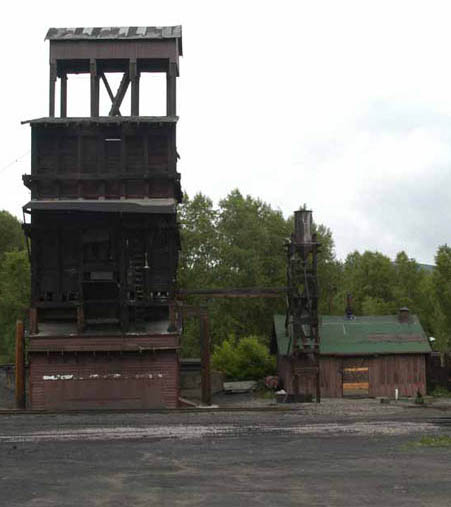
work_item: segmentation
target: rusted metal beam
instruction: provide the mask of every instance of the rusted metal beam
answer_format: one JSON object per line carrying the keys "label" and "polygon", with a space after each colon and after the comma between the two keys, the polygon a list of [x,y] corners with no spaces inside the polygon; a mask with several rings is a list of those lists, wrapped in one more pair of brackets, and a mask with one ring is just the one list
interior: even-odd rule
{"label": "rusted metal beam", "polygon": [[195,295],[212,297],[235,298],[266,298],[279,297],[287,294],[289,288],[285,287],[278,287],[274,288],[228,288],[206,289],[179,289],[177,292],[177,296],[181,298],[185,296]]}
{"label": "rusted metal beam", "polygon": [[16,408],[21,409],[25,409],[25,361],[24,338],[24,326],[22,321],[18,320],[16,323],[16,337],[15,378],[15,390]]}

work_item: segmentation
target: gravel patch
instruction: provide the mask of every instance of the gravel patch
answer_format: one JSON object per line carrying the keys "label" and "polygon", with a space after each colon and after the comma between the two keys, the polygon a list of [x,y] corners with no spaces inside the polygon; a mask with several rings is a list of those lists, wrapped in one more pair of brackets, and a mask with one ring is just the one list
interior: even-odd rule
{"label": "gravel patch", "polygon": [[393,401],[388,404],[382,404],[379,399],[365,398],[359,399],[337,398],[323,398],[320,403],[294,403],[286,404],[274,402],[276,400],[262,398],[252,393],[245,394],[221,394],[214,397],[212,402],[222,408],[252,408],[281,407],[296,410],[301,410],[303,415],[315,417],[320,416],[347,417],[346,416],[368,416],[396,414],[406,406],[406,403],[401,401],[397,402]]}
{"label": "gravel patch", "polygon": [[431,423],[419,423],[392,421],[384,421],[382,422],[357,422],[346,424],[331,423],[323,424],[307,424],[292,426],[272,425],[185,425],[134,427],[85,428],[34,432],[28,434],[12,435],[0,435],[0,443],[38,442],[53,441],[131,440],[147,438],[192,439],[198,439],[212,437],[237,437],[245,435],[267,434],[288,435],[304,435],[333,436],[344,433],[349,435],[362,436],[387,435],[405,435],[413,433],[434,432],[439,431],[439,427]]}

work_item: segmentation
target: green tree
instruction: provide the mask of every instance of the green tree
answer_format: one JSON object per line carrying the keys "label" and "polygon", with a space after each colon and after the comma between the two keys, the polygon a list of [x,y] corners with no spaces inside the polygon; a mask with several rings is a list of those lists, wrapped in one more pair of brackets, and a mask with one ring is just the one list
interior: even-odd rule
{"label": "green tree", "polygon": [[340,314],[344,312],[344,308],[342,303],[337,303],[336,296],[339,292],[343,282],[343,265],[336,259],[334,242],[331,230],[322,224],[313,227],[317,235],[317,239],[320,244],[320,251],[318,257],[318,279],[320,292],[319,309],[319,313],[329,315]]}
{"label": "green tree", "polygon": [[397,254],[394,264],[396,275],[394,282],[393,294],[398,307],[407,306],[413,313],[418,313],[421,306],[421,301],[423,297],[422,292],[423,287],[422,282],[426,275],[425,272],[414,259],[408,257],[406,253],[403,251]]}
{"label": "green tree", "polygon": [[[243,196],[238,190],[234,190],[215,207],[208,197],[198,193],[193,199],[185,197],[180,216],[182,245],[178,283],[181,288],[238,287],[277,287],[286,285],[286,254],[285,245],[293,230],[293,217],[285,219],[280,211],[272,209],[270,205],[250,196]],[[283,297],[271,299],[213,299],[208,302],[213,344],[219,344],[226,337],[232,334],[238,338],[251,334],[258,336],[267,336],[271,328],[273,313],[285,311],[285,302]],[[319,262],[320,284],[327,295],[336,291],[341,271],[340,265],[335,258],[331,231],[320,224],[316,229],[322,246]],[[194,319],[185,323],[183,349],[184,355],[199,355],[199,332],[198,325]],[[189,297],[189,303],[207,303],[205,298]]]}
{"label": "green tree", "polygon": [[15,323],[17,319],[24,319],[27,308],[29,304],[30,288],[30,274],[28,257],[26,251],[13,251],[4,253],[2,260],[0,262],[0,354],[7,357],[10,361],[14,359],[14,335]]}
{"label": "green tree", "polygon": [[344,263],[343,272],[343,284],[339,296],[342,302],[344,312],[346,293],[351,293],[353,300],[353,310],[356,315],[367,313],[374,314],[387,313],[396,313],[397,310],[394,295],[394,281],[396,277],[396,270],[390,258],[378,252],[374,252],[366,251],[362,254],[356,251],[348,255]]}
{"label": "green tree", "polygon": [[434,289],[436,306],[435,311],[435,320],[433,332],[437,340],[437,345],[440,350],[448,352],[451,348],[451,248],[446,244],[438,248],[435,258],[435,268],[432,274],[432,281]]}
{"label": "green tree", "polygon": [[16,250],[23,250],[25,245],[23,232],[19,220],[8,212],[4,210],[0,212],[0,259],[5,252]]}
{"label": "green tree", "polygon": [[218,211],[214,208],[212,200],[199,192],[191,199],[185,193],[183,203],[180,207],[179,216],[181,236],[181,247],[180,268],[178,274],[178,284],[184,288],[192,288],[209,287],[214,281],[214,271],[218,264],[218,236],[216,228]]}

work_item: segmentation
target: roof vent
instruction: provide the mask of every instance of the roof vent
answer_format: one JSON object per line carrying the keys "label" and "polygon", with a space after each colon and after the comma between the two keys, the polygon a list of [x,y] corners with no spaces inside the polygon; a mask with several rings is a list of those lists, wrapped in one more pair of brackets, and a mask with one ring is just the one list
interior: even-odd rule
{"label": "roof vent", "polygon": [[398,319],[400,323],[408,323],[410,319],[410,312],[409,308],[405,307],[403,307],[399,309],[399,312]]}

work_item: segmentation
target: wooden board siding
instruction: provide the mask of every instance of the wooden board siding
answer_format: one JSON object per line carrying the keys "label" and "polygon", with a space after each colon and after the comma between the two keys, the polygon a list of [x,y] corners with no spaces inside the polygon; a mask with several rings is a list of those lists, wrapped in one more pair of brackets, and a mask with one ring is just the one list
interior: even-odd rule
{"label": "wooden board siding", "polygon": [[381,396],[394,397],[395,388],[399,389],[399,396],[415,396],[418,390],[424,395],[426,392],[426,367],[425,355],[417,354],[409,355],[394,355],[380,356],[370,359],[369,364],[369,382],[370,386],[369,393],[370,396]]}
{"label": "wooden board siding", "polygon": [[342,360],[334,357],[321,357],[320,362],[320,374],[321,396],[333,398],[342,397],[342,381],[341,366]]}
{"label": "wooden board siding", "polygon": [[[179,59],[179,51],[178,44],[175,39],[166,39],[158,40],[154,39],[150,41],[148,40],[91,40],[87,41],[83,40],[68,41],[60,40],[51,41],[50,50],[50,61],[63,60],[89,60],[93,58],[100,60],[106,60],[105,66],[109,60],[128,59],[132,56],[137,59],[169,59],[170,62],[178,63]],[[87,67],[80,69],[86,71]]]}
{"label": "wooden board siding", "polygon": [[[320,362],[321,397],[334,398],[343,396],[343,369],[353,367],[368,368],[368,397],[394,397],[394,389],[398,388],[400,396],[415,396],[418,390],[424,395],[426,391],[426,362],[424,354],[405,354],[403,355],[382,355],[375,357],[367,357],[345,358],[330,356],[322,356]],[[281,380],[288,393],[292,393],[292,371],[290,363],[286,357],[278,357],[278,369]],[[300,383],[300,391],[315,395],[315,384],[306,379]]]}
{"label": "wooden board siding", "polygon": [[47,410],[96,409],[115,409],[174,408],[178,406],[179,387],[178,356],[176,351],[159,351],[140,353],[99,353],[95,355],[87,353],[48,354],[30,353],[30,386],[31,408]]}
{"label": "wooden board siding", "polygon": [[279,375],[281,379],[283,387],[288,394],[295,394],[295,388],[296,376],[298,377],[299,387],[299,393],[304,394],[311,394],[312,396],[316,396],[316,376],[311,363],[298,358],[294,362],[286,357],[279,357],[278,367]]}

